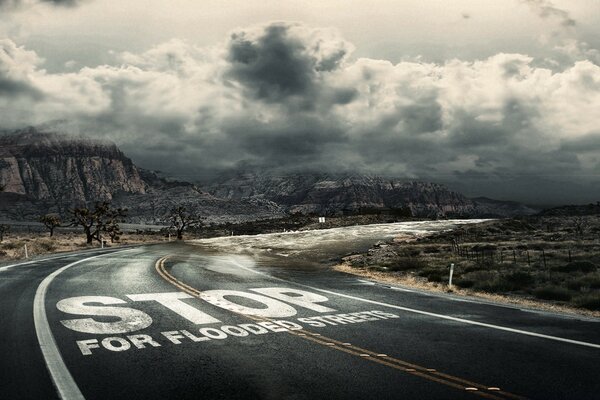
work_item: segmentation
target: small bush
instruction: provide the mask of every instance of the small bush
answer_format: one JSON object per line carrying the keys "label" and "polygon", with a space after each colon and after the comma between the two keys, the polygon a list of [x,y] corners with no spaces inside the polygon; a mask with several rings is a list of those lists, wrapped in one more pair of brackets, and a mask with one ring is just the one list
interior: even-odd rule
{"label": "small bush", "polygon": [[464,272],[467,273],[478,271],[480,271],[484,269],[483,266],[482,266],[478,264],[473,264],[475,265],[472,265],[465,267]]}
{"label": "small bush", "polygon": [[475,283],[473,280],[463,278],[459,278],[453,283],[457,286],[463,288],[469,288],[473,287]]}
{"label": "small bush", "polygon": [[588,261],[575,261],[559,267],[556,269],[561,272],[594,272],[597,270],[597,266],[593,263]]}
{"label": "small bush", "polygon": [[502,279],[498,277],[494,278],[480,281],[476,281],[473,286],[473,289],[486,292],[494,293],[508,291],[512,288]]}
{"label": "small bush", "polygon": [[573,279],[567,282],[567,287],[572,290],[576,290],[578,291],[584,288],[596,289],[600,289],[600,275],[588,275],[575,279]]}
{"label": "small bush", "polygon": [[37,243],[37,247],[43,251],[48,252],[50,252],[56,249],[57,247],[56,243],[52,241],[48,240],[41,240]]}
{"label": "small bush", "polygon": [[407,257],[408,258],[399,258],[389,262],[382,264],[387,267],[389,270],[394,271],[419,270],[423,269],[427,267],[427,263],[419,259]]}
{"label": "small bush", "polygon": [[585,308],[591,310],[600,310],[600,293],[592,293],[579,296],[574,299],[574,303],[581,308]]}
{"label": "small bush", "polygon": [[431,282],[441,282],[445,280],[444,272],[438,269],[431,268],[427,268],[419,272],[419,276],[425,277]]}
{"label": "small bush", "polygon": [[523,288],[534,283],[534,278],[529,272],[521,271],[516,271],[506,275],[503,279],[514,289],[518,289]]}
{"label": "small bush", "polygon": [[22,247],[22,243],[12,242],[8,242],[3,244],[2,245],[3,249],[8,250],[13,250],[19,247]]}
{"label": "small bush", "polygon": [[572,296],[568,289],[563,288],[554,286],[547,286],[540,288],[536,289],[533,293],[537,298],[547,300],[565,301],[569,301]]}

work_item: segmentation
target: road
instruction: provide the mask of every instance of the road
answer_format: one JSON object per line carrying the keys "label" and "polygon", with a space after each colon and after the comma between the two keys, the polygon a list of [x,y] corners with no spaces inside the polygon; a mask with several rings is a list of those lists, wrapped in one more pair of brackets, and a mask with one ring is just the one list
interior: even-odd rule
{"label": "road", "polygon": [[494,399],[600,399],[600,321],[525,310],[386,286],[344,275],[331,270],[261,263],[256,255],[228,253],[196,245],[173,243],[76,254],[0,269],[0,348],[1,362],[0,399],[162,399],[166,398],[189,399],[466,399],[480,397]]}

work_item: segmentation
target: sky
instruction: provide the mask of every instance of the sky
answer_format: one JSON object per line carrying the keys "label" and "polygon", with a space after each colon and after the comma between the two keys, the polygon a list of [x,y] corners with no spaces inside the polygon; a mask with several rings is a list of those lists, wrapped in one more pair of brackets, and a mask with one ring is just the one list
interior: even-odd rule
{"label": "sky", "polygon": [[0,0],[0,129],[12,130],[31,125],[112,140],[139,166],[191,181],[205,181],[226,172],[252,170],[280,174],[306,171],[373,174],[443,183],[470,196],[484,196],[542,205],[600,201],[600,0],[394,0],[321,0],[317,1],[185,0],[156,1],[152,0]]}

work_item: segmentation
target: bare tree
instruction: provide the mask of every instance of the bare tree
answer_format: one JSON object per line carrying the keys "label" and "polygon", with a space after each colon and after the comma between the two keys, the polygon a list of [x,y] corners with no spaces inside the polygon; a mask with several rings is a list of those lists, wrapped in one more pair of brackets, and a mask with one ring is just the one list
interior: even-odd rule
{"label": "bare tree", "polygon": [[118,220],[120,220],[126,216],[126,210],[120,208],[114,209],[110,207],[110,202],[97,202],[93,210],[86,207],[82,207],[71,210],[72,217],[71,222],[71,226],[81,226],[83,229],[86,236],[86,240],[88,244],[91,244],[94,240],[101,241],[100,236],[101,232],[105,231],[108,224],[116,224]]}
{"label": "bare tree", "polygon": [[51,237],[53,236],[55,228],[61,226],[61,220],[59,215],[57,214],[46,214],[40,218],[40,222],[42,222],[49,231]]}
{"label": "bare tree", "polygon": [[47,188],[51,203],[55,208],[59,216],[64,216],[67,200],[72,199],[73,193],[73,186],[76,181],[76,177],[74,176],[70,178],[62,178],[58,179],[54,182],[48,183]]}
{"label": "bare tree", "polygon": [[170,212],[169,216],[170,224],[170,228],[174,229],[178,240],[183,240],[183,232],[188,228],[197,226],[201,224],[203,219],[199,216],[188,212],[184,206],[175,206]]}

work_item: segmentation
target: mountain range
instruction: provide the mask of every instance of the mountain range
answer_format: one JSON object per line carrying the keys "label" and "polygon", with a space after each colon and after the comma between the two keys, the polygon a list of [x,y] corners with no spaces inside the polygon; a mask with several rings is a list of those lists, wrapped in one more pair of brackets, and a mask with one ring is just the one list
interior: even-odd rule
{"label": "mountain range", "polygon": [[0,218],[27,220],[48,212],[56,212],[64,215],[70,207],[106,200],[128,208],[131,222],[161,223],[172,206],[182,204],[197,213],[205,215],[210,222],[238,222],[281,217],[292,213],[330,215],[362,212],[408,210],[416,217],[457,217],[508,216],[534,214],[536,210],[515,202],[498,201],[484,198],[470,199],[440,184],[357,174],[330,174],[309,172],[278,175],[263,171],[244,171],[233,176],[219,177],[201,186],[195,183],[166,179],[154,172],[138,167],[114,143],[73,136],[30,127],[0,134],[0,184],[4,190],[0,194]]}

